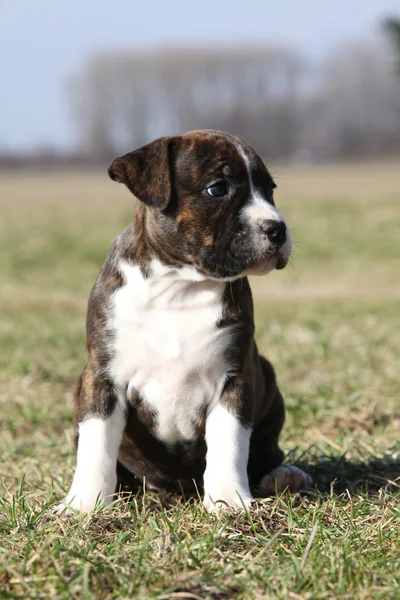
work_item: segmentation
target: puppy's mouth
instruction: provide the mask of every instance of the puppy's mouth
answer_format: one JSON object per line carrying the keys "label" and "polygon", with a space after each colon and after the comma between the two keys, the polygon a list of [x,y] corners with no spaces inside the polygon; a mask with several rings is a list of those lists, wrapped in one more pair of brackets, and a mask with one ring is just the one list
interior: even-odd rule
{"label": "puppy's mouth", "polygon": [[284,269],[287,265],[288,263],[288,259],[284,258],[283,256],[278,254],[277,258],[277,262],[275,268],[276,270],[280,270]]}
{"label": "puppy's mouth", "polygon": [[230,246],[230,255],[237,266],[241,267],[241,272],[245,274],[264,275],[276,269],[281,270],[285,268],[288,262],[291,252],[291,241],[290,234],[286,229],[286,233],[284,237],[270,239],[267,235],[253,235],[251,231],[241,230],[235,233]]}
{"label": "puppy's mouth", "polygon": [[284,246],[270,247],[265,252],[255,251],[254,247],[250,248],[240,248],[241,252],[227,253],[225,249],[213,247],[214,248],[208,248],[200,263],[196,265],[197,270],[205,275],[215,279],[220,279],[232,280],[249,275],[265,275],[276,269],[281,270],[285,268],[288,262],[290,254]]}
{"label": "puppy's mouth", "polygon": [[284,257],[281,253],[277,252],[277,253],[273,255],[269,254],[258,261],[246,271],[251,275],[261,275],[271,271],[275,269],[280,270],[284,269],[288,263],[288,259]]}

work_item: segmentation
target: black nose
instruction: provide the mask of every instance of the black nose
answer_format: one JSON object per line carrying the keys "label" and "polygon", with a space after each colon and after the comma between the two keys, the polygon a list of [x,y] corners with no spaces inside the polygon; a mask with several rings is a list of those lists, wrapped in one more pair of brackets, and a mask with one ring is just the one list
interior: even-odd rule
{"label": "black nose", "polygon": [[262,231],[266,234],[270,242],[276,244],[280,246],[284,244],[286,240],[286,226],[285,222],[281,221],[269,220],[267,219],[262,222],[261,227]]}

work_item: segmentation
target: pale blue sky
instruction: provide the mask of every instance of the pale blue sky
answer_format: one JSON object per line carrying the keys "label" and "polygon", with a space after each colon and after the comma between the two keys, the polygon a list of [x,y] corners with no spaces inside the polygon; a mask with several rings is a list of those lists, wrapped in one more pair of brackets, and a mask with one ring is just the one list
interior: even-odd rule
{"label": "pale blue sky", "polygon": [[0,149],[28,149],[43,144],[59,145],[64,148],[72,147],[75,140],[75,131],[69,119],[68,104],[65,97],[65,83],[69,75],[80,70],[89,56],[98,51],[169,45],[200,44],[233,46],[242,43],[269,43],[287,45],[298,49],[299,53],[317,60],[332,48],[349,41],[367,39],[379,35],[378,25],[381,19],[389,14],[400,14],[400,0],[274,0],[117,0],[0,0]]}

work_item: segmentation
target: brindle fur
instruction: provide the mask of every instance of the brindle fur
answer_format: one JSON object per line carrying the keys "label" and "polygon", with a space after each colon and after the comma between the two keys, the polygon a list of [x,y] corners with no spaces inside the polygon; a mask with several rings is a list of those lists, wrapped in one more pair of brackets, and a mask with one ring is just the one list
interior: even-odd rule
{"label": "brindle fur", "polygon": [[[115,242],[100,272],[90,296],[87,319],[87,340],[88,362],[78,383],[75,396],[75,424],[77,441],[77,424],[89,416],[108,417],[117,403],[116,391],[106,369],[111,359],[112,337],[108,322],[110,298],[123,283],[118,267],[120,259],[139,265],[144,276],[148,276],[150,259],[155,256],[164,263],[179,267],[190,263],[206,275],[225,276],[224,260],[218,272],[214,267],[226,250],[238,208],[248,193],[245,165],[238,154],[232,152],[233,136],[212,132],[193,133],[175,138],[164,138],[114,161],[109,170],[111,178],[125,184],[142,201],[136,203],[133,222]],[[253,301],[249,281],[244,277],[225,284],[223,314],[218,327],[236,326],[235,344],[229,350],[229,359],[236,367],[225,383],[221,401],[245,423],[253,426],[248,465],[250,483],[257,484],[263,475],[281,464],[284,456],[277,443],[284,419],[283,400],[276,383],[274,371],[270,363],[259,355],[254,339]],[[127,421],[119,454],[119,462],[132,473],[154,485],[169,489],[179,487],[192,489],[194,480],[200,488],[205,467],[205,414],[199,416],[197,424],[198,435],[196,441],[167,446],[154,436],[154,415],[144,406],[138,393],[133,392],[128,400]],[[220,173],[236,182],[237,187],[233,203],[209,208],[200,195],[209,182],[205,173]],[[257,186],[269,191],[275,187],[271,177],[257,155],[250,148]],[[237,266],[232,258],[232,269]]]}

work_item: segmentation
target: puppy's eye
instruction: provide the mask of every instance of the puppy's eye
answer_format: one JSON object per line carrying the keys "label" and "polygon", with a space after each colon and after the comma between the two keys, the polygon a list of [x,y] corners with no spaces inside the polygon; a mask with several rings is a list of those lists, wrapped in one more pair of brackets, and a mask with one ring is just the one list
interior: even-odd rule
{"label": "puppy's eye", "polygon": [[206,190],[208,194],[209,195],[213,197],[221,197],[225,195],[227,191],[227,187],[225,183],[226,182],[221,181],[217,182],[206,189]]}

